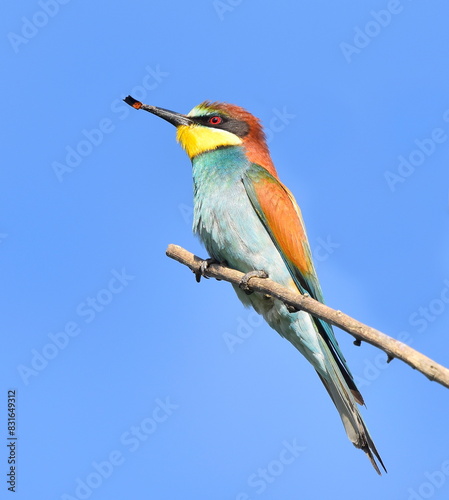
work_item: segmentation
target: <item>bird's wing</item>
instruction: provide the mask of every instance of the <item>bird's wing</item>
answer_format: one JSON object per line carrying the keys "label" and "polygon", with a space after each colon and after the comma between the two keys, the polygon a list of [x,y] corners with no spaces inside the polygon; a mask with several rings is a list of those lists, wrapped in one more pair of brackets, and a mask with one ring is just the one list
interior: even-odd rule
{"label": "bird's wing", "polygon": [[[262,167],[253,163],[242,178],[248,196],[257,214],[283,259],[296,285],[301,293],[307,293],[316,300],[324,302],[323,296],[313,263],[305,229],[300,210],[292,194],[285,186]],[[317,329],[329,347],[342,371],[343,375],[357,400],[362,405],[363,399],[356,387],[353,379],[336,339],[331,325],[320,319],[313,317]]]}
{"label": "bird's wing", "polygon": [[243,181],[246,191],[254,208],[265,228],[268,232],[287,266],[292,277],[301,293],[308,293],[317,300],[323,301],[323,297],[313,264],[306,233],[300,210],[289,190],[263,168],[253,164],[250,169],[246,171]]}

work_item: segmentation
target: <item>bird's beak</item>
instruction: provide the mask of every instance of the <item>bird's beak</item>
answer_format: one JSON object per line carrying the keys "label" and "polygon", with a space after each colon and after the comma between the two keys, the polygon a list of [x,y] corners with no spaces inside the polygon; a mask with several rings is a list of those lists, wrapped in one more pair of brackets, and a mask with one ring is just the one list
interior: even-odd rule
{"label": "bird's beak", "polygon": [[123,101],[136,109],[142,109],[162,118],[177,127],[183,125],[193,125],[193,120],[185,115],[162,108],[144,104],[130,96],[127,96]]}

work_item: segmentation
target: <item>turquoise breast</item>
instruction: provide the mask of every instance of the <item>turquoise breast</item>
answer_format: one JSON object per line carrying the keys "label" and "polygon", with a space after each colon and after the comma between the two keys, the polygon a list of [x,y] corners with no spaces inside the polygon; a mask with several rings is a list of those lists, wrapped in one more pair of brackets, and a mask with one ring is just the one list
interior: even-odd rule
{"label": "turquoise breast", "polygon": [[272,278],[283,282],[290,277],[282,259],[265,228],[256,213],[247,195],[242,179],[250,164],[241,146],[231,146],[201,154],[193,159],[194,200],[194,213],[193,230],[202,241],[211,257],[245,273],[255,269],[262,269],[268,272]]}

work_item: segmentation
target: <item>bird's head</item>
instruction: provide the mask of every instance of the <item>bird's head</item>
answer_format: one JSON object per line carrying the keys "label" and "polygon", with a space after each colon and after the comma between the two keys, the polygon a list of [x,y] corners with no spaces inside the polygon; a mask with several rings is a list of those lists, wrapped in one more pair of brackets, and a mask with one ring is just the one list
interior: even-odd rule
{"label": "bird's head", "polygon": [[256,163],[268,170],[271,174],[277,177],[276,171],[270,156],[262,126],[259,120],[243,108],[231,104],[205,101],[194,108],[186,115],[161,108],[143,104],[128,96],[124,101],[138,109],[143,109],[166,120],[177,128],[177,139],[185,150],[191,159],[203,153],[224,147],[235,146],[242,146],[250,162]]}

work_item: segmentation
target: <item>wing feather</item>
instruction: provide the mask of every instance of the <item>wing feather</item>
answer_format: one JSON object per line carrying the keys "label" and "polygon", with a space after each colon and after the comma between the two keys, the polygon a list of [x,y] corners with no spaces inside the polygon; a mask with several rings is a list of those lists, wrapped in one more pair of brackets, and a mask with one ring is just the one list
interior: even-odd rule
{"label": "wing feather", "polygon": [[[304,224],[300,210],[292,194],[282,183],[263,168],[253,163],[245,174],[242,180],[249,198],[256,212],[283,259],[300,293],[307,293],[316,300],[324,302],[323,296],[314,266]],[[331,351],[347,383],[357,401],[363,405],[363,399],[355,384],[344,357],[339,347],[331,325],[324,321],[317,318],[313,318],[317,329]]]}

